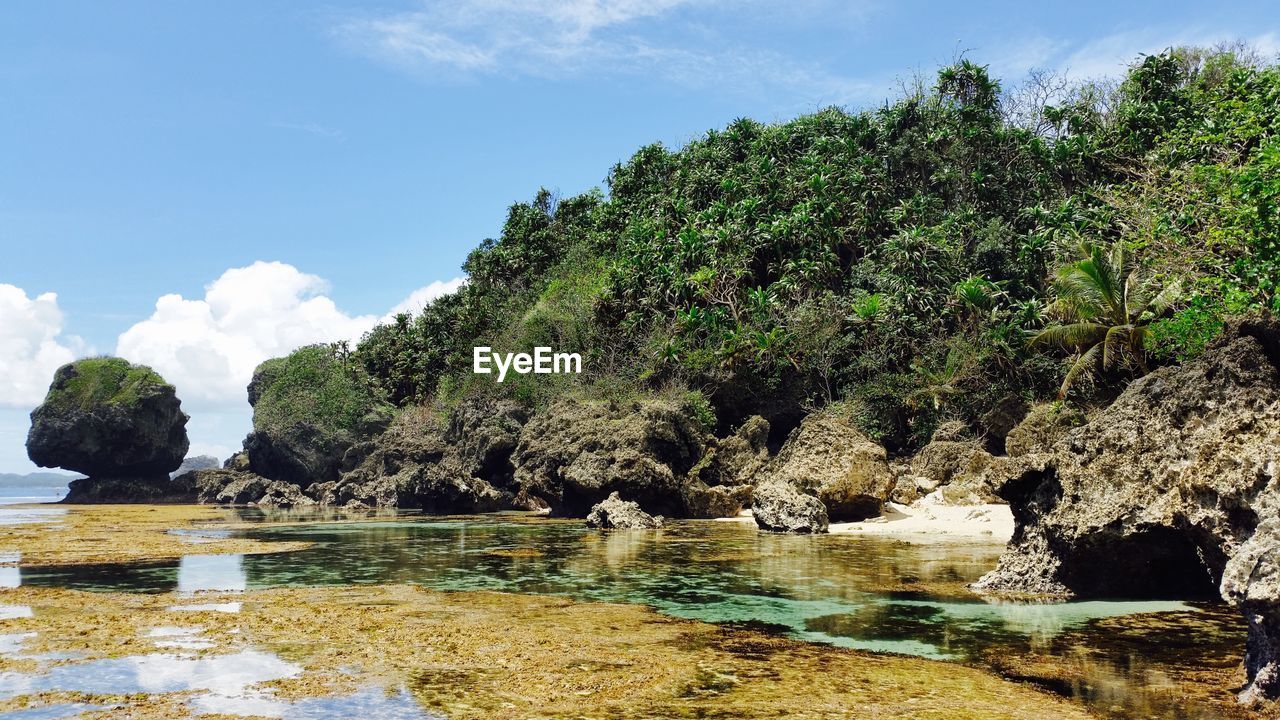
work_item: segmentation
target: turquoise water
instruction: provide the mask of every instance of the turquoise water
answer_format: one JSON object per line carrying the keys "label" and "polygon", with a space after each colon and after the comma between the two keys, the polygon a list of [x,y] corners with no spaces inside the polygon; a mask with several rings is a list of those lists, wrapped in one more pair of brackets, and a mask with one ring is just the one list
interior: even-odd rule
{"label": "turquoise water", "polygon": [[1029,648],[1042,645],[1057,635],[1094,619],[1138,613],[1194,610],[1184,602],[1167,600],[1037,603],[990,602],[962,596],[960,588],[993,567],[1003,547],[990,541],[923,545],[873,537],[779,535],[760,533],[751,525],[732,522],[687,522],[658,531],[596,532],[578,523],[511,517],[489,516],[463,519],[416,519],[384,522],[320,523],[249,531],[248,535],[265,540],[307,540],[316,545],[300,552],[263,555],[189,556],[174,562],[54,568],[19,568],[16,584],[95,590],[158,592],[238,591],[284,586],[414,583],[441,590],[479,590],[559,595],[585,601],[642,603],[676,617],[770,629],[806,640],[865,650],[969,661],[993,644],[1015,642]]}

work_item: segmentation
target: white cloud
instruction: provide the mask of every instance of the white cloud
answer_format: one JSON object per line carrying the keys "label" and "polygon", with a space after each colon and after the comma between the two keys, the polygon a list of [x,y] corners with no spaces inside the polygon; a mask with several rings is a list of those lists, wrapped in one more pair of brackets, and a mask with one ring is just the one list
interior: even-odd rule
{"label": "white cloud", "polygon": [[183,401],[212,406],[243,405],[246,388],[255,367],[263,360],[285,354],[305,344],[356,339],[375,324],[376,316],[352,316],[340,311],[325,293],[328,285],[320,278],[283,263],[259,261],[247,267],[229,269],[207,287],[203,299],[188,299],[173,293],[159,298],[151,317],[132,326],[119,336],[116,353],[130,361],[148,364],[176,386]]}
{"label": "white cloud", "polygon": [[1051,69],[1074,81],[1094,80],[1121,76],[1126,68],[1146,55],[1157,54],[1172,47],[1187,46],[1209,47],[1241,41],[1268,60],[1280,59],[1280,35],[1274,32],[1247,37],[1236,34],[1192,28],[1175,29],[1152,27],[1110,34],[1081,44],[1043,37],[1034,37],[1004,49],[993,49],[985,58],[981,49],[973,54],[976,60],[989,63],[996,75],[1007,80],[1017,80],[1034,68]]}
{"label": "white cloud", "polygon": [[[303,345],[344,340],[354,342],[381,320],[377,315],[351,315],[338,308],[326,294],[329,285],[321,278],[284,263],[258,261],[249,266],[230,269],[205,288],[204,298],[188,299],[174,293],[160,297],[151,316],[120,334],[115,353],[129,360],[151,366],[175,385],[189,412],[194,405],[201,413],[245,408],[245,389],[256,366],[266,359],[282,356]],[[463,281],[462,277],[447,281],[437,281],[418,289],[395,307],[383,320],[401,311],[417,310],[435,298],[457,289]]]}
{"label": "white cloud", "polygon": [[22,288],[7,284],[0,284],[0,407],[29,409],[43,400],[56,369],[86,351],[80,338],[62,335],[63,317],[55,293],[45,293],[30,299]]}
{"label": "white cloud", "polygon": [[405,299],[393,307],[380,321],[384,323],[390,322],[400,313],[416,314],[421,312],[424,308],[438,298],[455,292],[466,283],[466,277],[457,277],[447,281],[435,281],[414,291]]}
{"label": "white cloud", "polygon": [[[334,34],[354,50],[404,70],[442,80],[486,73],[555,78],[585,74],[626,74],[652,76],[680,84],[739,92],[767,91],[810,102],[827,104],[877,98],[886,89],[883,82],[868,83],[834,74],[817,64],[804,63],[758,47],[727,41],[711,29],[717,24],[696,22],[696,12],[710,10],[729,12],[757,4],[751,11],[773,12],[772,4],[740,0],[731,8],[705,0],[557,0],[539,3],[516,0],[464,0],[455,3],[423,2],[419,10],[346,19],[335,26]],[[823,8],[847,17],[852,11],[846,3],[833,10],[824,3]],[[680,33],[692,33],[696,40],[681,42]],[[657,31],[652,25],[655,20],[664,23]]]}

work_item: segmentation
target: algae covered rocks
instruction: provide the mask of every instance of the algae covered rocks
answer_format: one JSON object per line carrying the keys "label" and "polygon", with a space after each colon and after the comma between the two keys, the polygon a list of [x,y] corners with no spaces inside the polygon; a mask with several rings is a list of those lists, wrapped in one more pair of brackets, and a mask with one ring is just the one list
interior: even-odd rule
{"label": "algae covered rocks", "polygon": [[57,467],[85,474],[89,479],[73,482],[69,501],[112,500],[165,500],[171,492],[167,475],[181,465],[189,447],[186,426],[188,417],[182,410],[175,388],[150,368],[113,357],[88,358],[63,366],[57,371],[44,402],[33,411],[26,446],[29,459],[43,467]]}

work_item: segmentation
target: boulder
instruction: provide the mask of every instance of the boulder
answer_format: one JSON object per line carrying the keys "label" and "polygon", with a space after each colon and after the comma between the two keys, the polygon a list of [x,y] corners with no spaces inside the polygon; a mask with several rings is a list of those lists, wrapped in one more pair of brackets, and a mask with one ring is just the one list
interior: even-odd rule
{"label": "boulder", "polygon": [[867,438],[846,419],[826,414],[816,414],[808,417],[791,433],[783,447],[762,474],[766,478],[792,484],[797,488],[815,495],[825,506],[831,520],[859,520],[879,515],[895,484],[895,479],[889,469],[885,449]]}
{"label": "boulder", "polygon": [[1164,367],[1130,384],[1112,405],[1056,442],[1048,451],[1011,459],[1020,466],[996,488],[1014,512],[1015,533],[997,568],[974,585],[984,592],[1048,593],[1089,597],[1200,596],[1218,594],[1241,609],[1249,623],[1246,665],[1249,683],[1240,697],[1248,700],[1280,694],[1280,625],[1280,595],[1277,591],[1276,551],[1280,536],[1280,369],[1270,348],[1279,347],[1277,327],[1263,323],[1236,327],[1198,359],[1179,367]]}
{"label": "boulder", "polygon": [[[993,486],[996,482],[991,473],[995,458],[987,451],[982,443],[977,441],[963,441],[935,440],[927,445],[911,458],[907,475],[910,484],[921,496],[936,492],[935,498],[941,503],[951,505],[971,505],[1002,501],[994,494]],[[895,487],[895,495],[899,494],[900,487]]]}
{"label": "boulder", "polygon": [[1086,420],[1082,412],[1061,403],[1047,403],[1034,406],[1019,424],[1010,430],[1005,440],[1005,453],[1012,457],[1026,456],[1032,453],[1049,451],[1057,441],[1063,438],[1071,430],[1084,424]]}
{"label": "boulder", "polygon": [[993,405],[979,420],[986,446],[989,451],[996,454],[1003,454],[1005,450],[1005,444],[1008,433],[1027,415],[1029,408],[1028,403],[1020,397],[1012,394],[1004,397]]}
{"label": "boulder", "polygon": [[584,517],[594,505],[616,491],[650,512],[676,516],[683,512],[681,489],[686,475],[702,456],[707,436],[686,408],[671,400],[657,399],[620,403],[592,400],[560,399],[524,426],[514,457],[516,483],[526,494],[544,499],[555,515]]}
{"label": "boulder", "polygon": [[664,519],[660,516],[656,517],[644,512],[637,503],[622,500],[617,492],[613,492],[604,500],[594,506],[586,518],[587,527],[603,529],[654,529],[662,527]]}
{"label": "boulder", "polygon": [[681,491],[685,517],[707,519],[735,517],[751,502],[753,485],[724,485],[710,486],[699,480],[691,480],[686,482]]}
{"label": "boulder", "polygon": [[689,475],[708,486],[738,486],[753,484],[758,473],[768,464],[769,454],[767,444],[770,428],[768,421],[759,416],[753,416],[744,422],[733,435],[722,439],[709,439],[706,454]]}
{"label": "boulder", "polygon": [[758,527],[766,531],[798,533],[827,533],[829,522],[826,506],[817,498],[801,492],[792,483],[772,478],[754,487],[752,506],[753,517]]}
{"label": "boulder", "polygon": [[359,366],[337,346],[314,345],[301,348],[282,358],[271,359],[258,366],[247,388],[248,399],[253,409],[253,430],[243,442],[250,470],[261,476],[306,488],[314,483],[336,481],[340,474],[343,457],[352,445],[376,436],[386,429],[392,418],[391,410]]}
{"label": "boulder", "polygon": [[89,358],[65,365],[56,372],[45,401],[31,413],[31,425],[26,445],[29,458],[40,467],[59,467],[84,474],[89,477],[74,488],[71,496],[109,498],[107,485],[91,491],[94,482],[110,479],[121,501],[129,501],[141,491],[144,498],[153,490],[166,490],[170,472],[179,467],[189,447],[186,431],[187,418],[173,388],[151,369],[116,358]]}

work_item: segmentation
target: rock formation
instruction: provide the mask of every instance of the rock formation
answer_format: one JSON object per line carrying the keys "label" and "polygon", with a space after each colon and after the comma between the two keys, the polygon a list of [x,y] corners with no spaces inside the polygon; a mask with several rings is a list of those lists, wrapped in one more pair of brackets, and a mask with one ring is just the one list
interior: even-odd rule
{"label": "rock formation", "polygon": [[526,424],[514,455],[515,481],[526,494],[546,500],[556,515],[584,517],[592,506],[617,491],[649,512],[673,516],[683,515],[681,489],[686,475],[701,457],[706,437],[684,408],[672,402],[659,399],[622,403],[566,399],[557,401]]}
{"label": "rock formation", "polygon": [[643,511],[637,503],[622,500],[617,492],[613,492],[606,499],[595,505],[587,516],[586,523],[588,527],[603,529],[653,529],[662,527],[664,519],[660,516],[655,517]]}
{"label": "rock formation", "polygon": [[[1044,593],[1098,597],[1189,596],[1218,594],[1242,609],[1250,629],[1245,661],[1249,683],[1241,699],[1275,697],[1280,691],[1280,587],[1277,583],[1280,516],[1280,331],[1274,323],[1239,323],[1202,357],[1183,366],[1162,368],[1132,383],[1113,404],[1057,441],[1049,451],[1020,456],[1022,467],[997,489],[1011,503],[1016,523],[1015,535],[996,569],[974,586],[986,592]],[[1023,442],[1012,432],[1013,450],[1024,452]]]}
{"label": "rock formation", "polygon": [[769,479],[755,486],[752,509],[755,522],[760,529],[776,532],[807,533],[823,533],[828,530],[829,520],[826,507],[818,498],[800,491],[792,483],[776,479]]}
{"label": "rock formation", "polygon": [[189,447],[186,431],[187,414],[183,413],[174,388],[149,368],[117,358],[90,358],[65,365],[57,371],[44,403],[31,412],[32,423],[26,443],[30,460],[43,467],[59,467],[87,475],[87,479],[72,482],[66,502],[166,502],[181,499],[169,482],[169,473],[180,466]]}
{"label": "rock formation", "polygon": [[895,480],[889,469],[884,448],[867,438],[848,420],[828,414],[816,414],[808,417],[790,435],[778,454],[761,473],[763,478],[790,484],[802,491],[815,495],[823,504],[831,521],[859,520],[878,515],[893,489]]}

